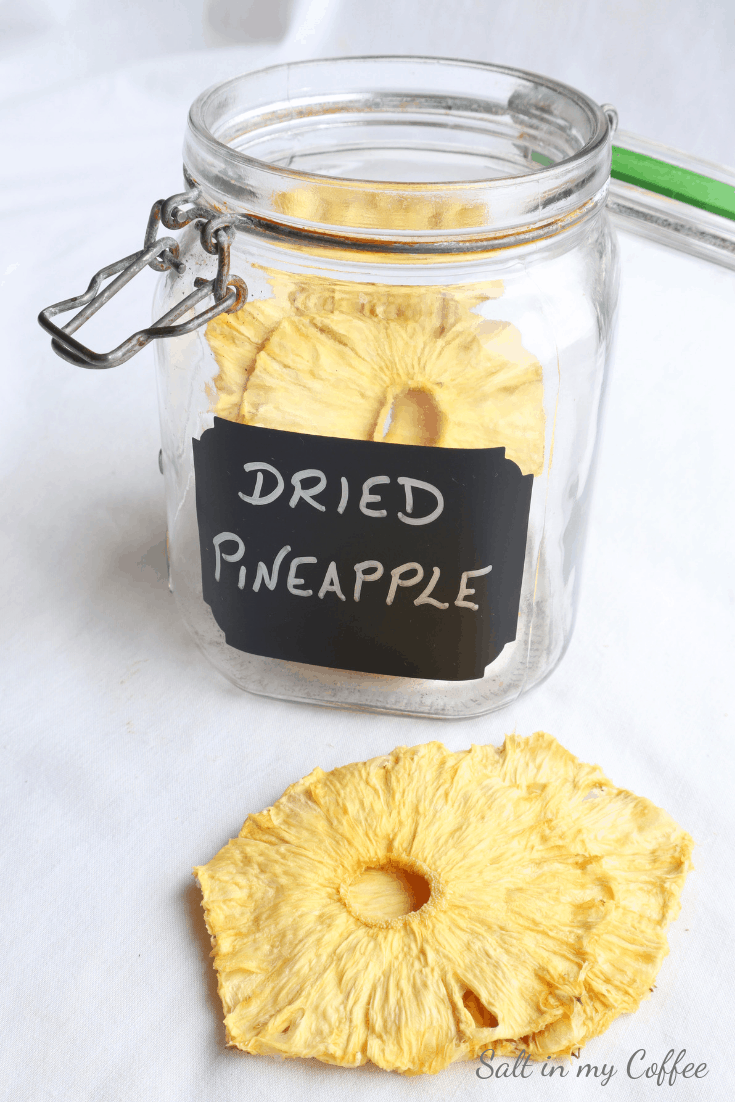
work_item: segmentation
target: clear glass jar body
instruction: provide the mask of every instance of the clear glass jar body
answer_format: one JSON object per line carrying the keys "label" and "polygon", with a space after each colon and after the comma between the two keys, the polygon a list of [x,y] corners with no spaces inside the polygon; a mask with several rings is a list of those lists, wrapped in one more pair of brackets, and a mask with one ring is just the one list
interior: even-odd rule
{"label": "clear glass jar body", "polygon": [[[205,330],[157,346],[159,393],[168,518],[171,584],[185,620],[200,648],[220,671],[239,687],[261,694],[333,705],[442,717],[475,716],[503,706],[548,675],[564,653],[572,632],[606,365],[610,354],[617,289],[616,250],[604,207],[610,144],[604,113],[590,109],[589,135],[579,123],[570,137],[569,111],[541,96],[536,77],[472,65],[473,82],[501,73],[506,104],[515,98],[512,132],[498,123],[499,113],[474,107],[472,117],[418,93],[411,98],[410,122],[399,116],[396,141],[385,125],[388,111],[396,127],[396,96],[370,94],[368,107],[338,111],[307,66],[308,109],[269,111],[272,162],[256,162],[267,183],[261,190],[246,153],[232,161],[232,144],[262,141],[262,110],[251,109],[254,122],[230,127],[241,136],[202,151],[195,117],[187,166],[213,205],[245,215],[232,246],[231,270],[246,280],[251,304],[279,302],[280,317],[331,318],[348,308],[335,302],[362,301],[361,311],[389,326],[405,307],[407,293],[419,311],[432,300],[465,304],[478,333],[514,332],[538,368],[542,386],[542,453],[534,470],[516,635],[477,679],[457,681],[367,673],[260,656],[229,646],[203,595],[192,442],[213,425],[218,404],[216,347]],[[189,227],[181,240],[187,273],[162,276],[154,311],[160,316],[191,291],[195,277],[214,275],[214,260],[201,252],[197,231]],[[407,72],[416,59],[362,59],[359,81],[406,93]],[[237,116],[233,102],[251,102],[256,73],[215,107],[223,121]],[[468,153],[467,132],[477,130],[477,118],[489,119],[494,137],[480,155]],[[422,88],[436,75],[457,86],[457,65],[427,61],[421,72]],[[347,62],[321,63],[317,75],[344,89]],[[301,168],[282,170],[273,142],[280,149],[301,150]],[[535,181],[536,193],[551,196],[533,212],[527,203]],[[518,84],[530,89],[526,113],[518,107]],[[408,181],[389,185],[389,199],[380,198],[383,179]],[[351,201],[328,194],[335,180]],[[452,187],[474,189],[470,198],[449,193]],[[442,183],[450,169],[459,179],[459,185]],[[327,101],[327,118],[340,122],[322,132]],[[314,434],[346,436],[314,426]],[[418,162],[424,183],[413,184]],[[539,100],[548,106],[539,120]],[[243,196],[247,177],[252,194]]]}

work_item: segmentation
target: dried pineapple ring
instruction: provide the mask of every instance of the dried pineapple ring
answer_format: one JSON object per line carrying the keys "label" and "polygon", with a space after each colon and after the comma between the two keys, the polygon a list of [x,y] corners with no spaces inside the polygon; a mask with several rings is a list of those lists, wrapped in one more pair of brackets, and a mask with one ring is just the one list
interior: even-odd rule
{"label": "dried pineapple ring", "polygon": [[308,1057],[347,1067],[367,1062],[408,1074],[437,1072],[450,1063],[493,1047],[499,1056],[527,1050],[536,1059],[563,1056],[604,1030],[618,1014],[634,1010],[648,993],[667,950],[665,927],[678,912],[680,891],[689,868],[692,840],[668,815],[647,800],[615,787],[598,768],[580,762],[549,735],[539,732],[527,740],[508,735],[501,751],[488,745],[453,754],[437,743],[398,749],[387,757],[311,774],[290,787],[272,807],[247,819],[239,836],[196,872],[201,885],[229,1043],[249,1052]]}
{"label": "dried pineapple ring", "polygon": [[222,315],[208,325],[207,336],[221,370],[214,382],[219,398],[214,411],[220,416],[262,426],[317,435],[463,448],[503,447],[524,473],[540,474],[543,465],[545,421],[541,364],[522,346],[518,330],[506,323],[488,322],[470,311],[480,302],[499,293],[497,284],[455,289],[387,287],[315,279],[292,285],[272,277],[275,298],[246,307],[235,315]]}
{"label": "dried pineapple ring", "polygon": [[413,286],[388,286],[330,279],[316,276],[295,279],[278,272],[268,272],[273,298],[248,303],[234,314],[221,314],[209,323],[206,330],[207,338],[220,370],[214,381],[217,398],[214,411],[218,416],[237,421],[244,391],[258,353],[283,319],[292,316],[322,316],[336,313],[377,318],[387,321],[422,321],[431,327],[437,336],[443,334],[477,305],[502,293],[503,287],[501,280],[454,287],[452,293],[437,287],[421,288],[420,292]]}
{"label": "dried pineapple ring", "polygon": [[466,203],[451,201],[445,197],[414,196],[407,202],[404,195],[396,195],[392,185],[381,182],[372,182],[358,190],[353,186],[348,193],[337,183],[280,192],[274,196],[274,208],[300,224],[311,223],[348,227],[414,230],[476,228],[482,227],[487,218],[487,206],[481,201]]}
{"label": "dried pineapple ring", "polygon": [[275,301],[270,299],[261,302],[247,303],[234,314],[221,314],[207,325],[207,337],[216,357],[220,371],[213,381],[218,398],[213,411],[225,419],[237,421],[246,384],[258,353],[267,339],[282,319],[283,312]]}

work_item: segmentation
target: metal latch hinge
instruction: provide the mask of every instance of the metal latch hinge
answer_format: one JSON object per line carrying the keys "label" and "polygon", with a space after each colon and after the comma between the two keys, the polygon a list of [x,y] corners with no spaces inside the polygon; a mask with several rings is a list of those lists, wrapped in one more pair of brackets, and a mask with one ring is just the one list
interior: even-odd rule
{"label": "metal latch hinge", "polygon": [[[154,203],[148,220],[143,249],[103,268],[95,274],[85,293],[44,308],[39,315],[38,322],[52,337],[52,347],[59,356],[82,367],[100,369],[117,366],[129,359],[154,339],[180,336],[191,332],[220,314],[238,311],[248,298],[247,286],[241,278],[230,273],[230,248],[236,232],[231,218],[198,204],[200,189],[193,185],[188,191]],[[138,331],[108,353],[96,353],[71,336],[134,277],[147,266],[159,272],[175,269],[180,274],[186,267],[179,257],[179,243],[172,237],[157,238],[159,224],[170,230],[180,229],[196,222],[203,250],[218,257],[217,273],[213,279],[196,278],[194,291],[149,327]],[[214,304],[183,323],[175,324],[179,318],[210,295],[214,296]],[[76,308],[79,312],[63,327],[57,326],[51,319]],[[113,280],[100,290],[103,283],[112,276]]]}

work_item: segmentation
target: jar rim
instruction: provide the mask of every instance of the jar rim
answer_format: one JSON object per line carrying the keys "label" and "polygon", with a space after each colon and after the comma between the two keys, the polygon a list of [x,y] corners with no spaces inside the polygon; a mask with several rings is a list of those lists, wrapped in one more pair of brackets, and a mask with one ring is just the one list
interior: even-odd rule
{"label": "jar rim", "polygon": [[[267,233],[378,248],[439,251],[499,247],[555,233],[599,207],[606,197],[611,155],[611,123],[605,111],[588,96],[560,82],[522,70],[482,62],[411,56],[338,58],[282,64],[237,76],[206,89],[191,105],[184,149],[184,167],[212,204]],[[340,164],[369,164],[369,129],[389,168],[407,148],[426,171],[442,172],[431,164],[457,166],[466,179],[397,179],[340,173]]]}

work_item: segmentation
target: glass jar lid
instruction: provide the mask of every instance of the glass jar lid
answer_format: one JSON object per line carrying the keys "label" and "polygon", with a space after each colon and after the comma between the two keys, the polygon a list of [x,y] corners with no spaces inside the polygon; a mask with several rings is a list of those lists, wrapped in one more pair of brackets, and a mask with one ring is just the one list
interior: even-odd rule
{"label": "glass jar lid", "polygon": [[606,111],[587,96],[564,84],[528,72],[481,63],[418,57],[365,57],[291,63],[235,77],[206,91],[192,104],[184,150],[185,169],[215,207],[241,216],[243,223],[270,235],[305,238],[372,249],[450,251],[504,246],[551,234],[584,217],[604,201],[609,181],[612,127]]}

